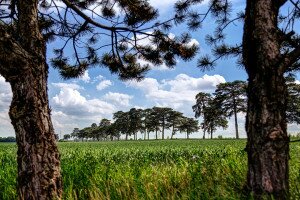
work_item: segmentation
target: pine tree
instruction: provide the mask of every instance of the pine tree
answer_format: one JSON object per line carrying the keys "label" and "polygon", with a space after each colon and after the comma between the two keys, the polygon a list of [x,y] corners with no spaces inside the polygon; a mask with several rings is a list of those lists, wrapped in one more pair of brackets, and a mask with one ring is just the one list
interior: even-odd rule
{"label": "pine tree", "polygon": [[242,81],[235,81],[231,82],[228,82],[217,85],[217,88],[214,94],[215,96],[216,101],[220,104],[221,109],[226,113],[227,117],[229,117],[234,116],[235,124],[236,135],[236,139],[239,139],[238,127],[237,118],[237,114],[240,112],[246,112],[247,103],[246,102],[246,89],[247,85],[246,82]]}
{"label": "pine tree", "polygon": [[[208,93],[200,92],[196,95],[195,100],[196,98],[196,104],[192,106],[193,111],[195,112],[195,118],[203,117],[203,121],[205,121],[206,112],[205,114],[206,108],[207,108],[209,103],[212,99],[212,96]],[[203,139],[205,139],[205,133],[207,129],[205,125],[206,125],[206,123],[202,123],[203,135]]]}

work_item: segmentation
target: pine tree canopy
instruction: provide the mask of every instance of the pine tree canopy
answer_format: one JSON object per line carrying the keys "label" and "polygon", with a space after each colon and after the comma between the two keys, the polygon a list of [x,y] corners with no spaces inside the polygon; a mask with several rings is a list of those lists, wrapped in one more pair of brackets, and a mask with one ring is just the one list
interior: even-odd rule
{"label": "pine tree canopy", "polygon": [[[50,42],[59,39],[62,41],[60,46],[57,46],[54,50],[55,57],[51,59],[52,66],[58,69],[63,78],[74,78],[80,76],[90,67],[99,66],[108,67],[111,72],[117,74],[122,79],[130,79],[132,78],[141,79],[150,68],[149,62],[155,65],[165,64],[169,67],[175,66],[177,57],[185,60],[189,60],[194,57],[199,48],[196,44],[188,44],[191,40],[191,36],[187,33],[177,36],[167,33],[172,26],[187,22],[190,29],[195,30],[200,26],[200,16],[189,8],[190,5],[201,2],[201,0],[195,0],[181,1],[177,2],[174,8],[176,14],[168,20],[161,22],[158,19],[159,15],[157,10],[152,7],[147,0],[132,0],[128,1],[122,0],[76,0],[72,1],[68,0],[41,0],[39,3],[38,18],[41,30],[46,41]],[[11,33],[16,41],[21,39],[17,30],[19,25],[16,25],[22,21],[18,19],[17,0],[5,1],[0,1],[0,30]]]}

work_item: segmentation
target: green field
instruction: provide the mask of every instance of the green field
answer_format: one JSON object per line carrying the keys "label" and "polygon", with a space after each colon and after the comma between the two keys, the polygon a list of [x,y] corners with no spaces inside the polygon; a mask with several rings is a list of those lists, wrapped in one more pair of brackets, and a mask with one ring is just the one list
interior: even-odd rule
{"label": "green field", "polygon": [[[171,140],[166,141],[131,141],[109,142],[59,143],[61,154],[62,170],[64,185],[64,199],[76,199],[80,200],[89,199],[156,199],[245,199],[246,197],[243,191],[246,179],[247,163],[247,156],[244,150],[245,140]],[[16,144],[0,144],[0,200],[16,199],[15,182],[17,172],[16,161]],[[291,143],[290,182],[291,199],[300,199],[300,143]]]}

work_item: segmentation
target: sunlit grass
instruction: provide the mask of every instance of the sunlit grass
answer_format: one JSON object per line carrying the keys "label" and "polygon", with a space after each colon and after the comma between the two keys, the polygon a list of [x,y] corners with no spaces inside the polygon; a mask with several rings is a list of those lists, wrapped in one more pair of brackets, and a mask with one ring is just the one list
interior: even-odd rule
{"label": "sunlit grass", "polygon": [[[109,142],[60,143],[59,146],[61,154],[62,172],[64,184],[64,199],[77,199],[81,200],[90,199],[156,199],[243,199],[243,188],[246,182],[247,156],[244,150],[245,140],[174,140],[172,141],[131,141]],[[16,173],[16,148],[14,144],[0,144],[0,199],[7,200],[16,199],[15,183]],[[300,199],[300,144],[294,142],[291,146],[290,175],[290,187],[292,199]]]}

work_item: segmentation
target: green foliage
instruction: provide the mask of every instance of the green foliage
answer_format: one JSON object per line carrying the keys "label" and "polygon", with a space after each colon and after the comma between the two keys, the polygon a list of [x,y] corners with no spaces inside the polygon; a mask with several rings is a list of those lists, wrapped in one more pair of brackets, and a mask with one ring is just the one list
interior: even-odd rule
{"label": "green foliage", "polygon": [[14,137],[3,137],[5,138],[0,137],[0,142],[16,142],[16,138]]}
{"label": "green foliage", "polygon": [[[127,141],[117,142],[59,143],[61,154],[62,172],[64,184],[64,200],[79,199],[83,200],[88,199],[94,200],[99,199],[126,199],[130,200],[147,199],[245,199],[243,191],[247,169],[247,156],[244,150],[246,140],[188,140],[152,141]],[[16,200],[16,178],[17,174],[16,151],[16,144],[0,144],[0,200]],[[300,159],[299,155],[300,147],[299,143],[292,143],[291,147],[290,174],[290,185],[291,199],[298,199],[300,195]]]}
{"label": "green foliage", "polygon": [[132,108],[126,112],[122,111],[118,111],[113,114],[113,122],[107,119],[102,119],[98,127],[94,122],[90,127],[86,127],[80,130],[76,127],[71,134],[72,138],[84,139],[88,139],[107,140],[109,136],[111,140],[116,139],[120,139],[121,135],[125,135],[125,139],[128,140],[128,136],[134,136],[134,140],[137,140],[137,132],[144,133],[144,139],[149,138],[150,132],[155,132],[155,138],[158,139],[157,135],[158,131],[162,131],[162,139],[164,139],[164,130],[172,128],[172,133],[171,140],[177,131],[184,132],[188,135],[194,132],[197,132],[199,128],[198,122],[192,118],[187,118],[181,113],[170,108],[166,107],[152,107],[154,108],[140,109]]}

